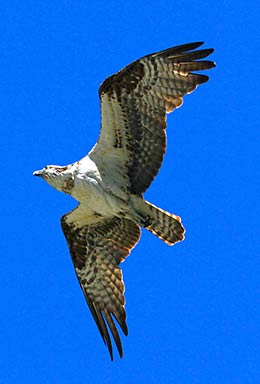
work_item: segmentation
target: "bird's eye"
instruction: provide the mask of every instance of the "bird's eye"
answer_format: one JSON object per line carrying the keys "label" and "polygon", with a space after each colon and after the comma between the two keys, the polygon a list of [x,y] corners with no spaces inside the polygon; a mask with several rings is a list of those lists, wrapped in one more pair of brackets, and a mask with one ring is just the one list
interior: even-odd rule
{"label": "bird's eye", "polygon": [[62,167],[56,168],[56,171],[59,173],[61,173],[67,170],[67,168],[69,167],[66,166]]}

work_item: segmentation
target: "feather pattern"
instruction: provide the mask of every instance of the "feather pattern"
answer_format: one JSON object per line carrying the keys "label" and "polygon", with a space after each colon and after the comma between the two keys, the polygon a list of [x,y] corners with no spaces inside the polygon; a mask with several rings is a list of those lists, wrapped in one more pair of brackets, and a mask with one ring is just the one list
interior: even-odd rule
{"label": "feather pattern", "polygon": [[139,239],[140,235],[140,228],[130,220],[113,217],[104,219],[104,217],[92,217],[87,215],[85,210],[81,205],[70,213],[63,216],[61,220],[62,226],[70,251],[78,279],[89,307],[103,339],[109,350],[111,359],[113,359],[113,353],[111,341],[108,330],[107,325],[114,339],[120,355],[122,358],[122,346],[119,334],[115,325],[114,320],[115,318],[126,336],[128,332],[126,322],[124,291],[124,285],[122,277],[122,272],[119,265],[126,257]]}
{"label": "feather pattern", "polygon": [[206,60],[199,61],[212,53],[213,49],[194,50],[204,43],[196,43],[186,44],[146,56],[132,63],[114,75],[106,79],[100,87],[99,92],[101,102],[102,122],[102,128],[98,142],[89,155],[100,164],[100,170],[104,177],[115,178],[107,168],[110,167],[111,161],[123,172],[122,177],[118,178],[117,172],[115,183],[118,187],[136,194],[141,194],[147,189],[159,170],[165,153],[166,141],[165,129],[166,125],[166,114],[181,106],[185,95],[193,91],[198,85],[207,81],[208,77],[204,75],[192,73],[194,71],[206,70],[215,66],[214,62]]}

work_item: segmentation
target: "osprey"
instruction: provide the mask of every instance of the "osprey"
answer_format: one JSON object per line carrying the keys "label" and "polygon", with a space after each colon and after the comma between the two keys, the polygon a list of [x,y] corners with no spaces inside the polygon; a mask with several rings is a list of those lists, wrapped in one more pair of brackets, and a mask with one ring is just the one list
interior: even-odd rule
{"label": "osprey", "polygon": [[195,50],[204,43],[198,42],[182,45],[148,55],[132,63],[105,80],[99,88],[101,108],[101,131],[98,141],[86,157],[74,163],[64,166],[49,165],[33,174],[41,177],[56,189],[72,196],[79,202],[77,208],[62,217],[61,223],[68,245],[79,282],[97,326],[113,361],[113,352],[109,329],[113,337],[120,356],[123,356],[121,340],[114,320],[119,324],[124,334],[128,334],[125,309],[124,286],[121,270],[119,266],[139,240],[141,227],[145,228],[171,246],[184,239],[184,230],[179,217],[167,212],[144,200],[142,196],[157,174],[162,162],[166,146],[166,114],[181,106],[185,95],[191,92],[200,84],[208,81],[208,77],[194,72],[209,69],[215,66],[214,61],[202,60],[212,53],[213,49]]}

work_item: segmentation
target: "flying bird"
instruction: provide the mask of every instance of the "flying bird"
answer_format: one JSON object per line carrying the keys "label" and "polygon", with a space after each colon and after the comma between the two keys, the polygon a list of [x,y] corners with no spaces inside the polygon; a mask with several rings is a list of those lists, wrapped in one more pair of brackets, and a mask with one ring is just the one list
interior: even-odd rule
{"label": "flying bird", "polygon": [[184,239],[184,231],[180,217],[167,212],[144,200],[143,194],[150,185],[160,168],[166,148],[166,114],[181,106],[185,95],[191,92],[200,84],[208,81],[208,76],[193,72],[210,69],[216,65],[213,61],[202,60],[212,53],[213,49],[198,49],[203,43],[197,42],[178,46],[145,56],[127,66],[104,81],[99,88],[99,94],[101,106],[101,129],[99,139],[87,156],[71,164],[64,166],[49,165],[38,171],[33,172],[35,176],[39,176],[56,189],[72,196],[79,202],[78,207],[61,217],[61,225],[67,242],[78,279],[88,305],[101,335],[113,361],[112,335],[120,356],[124,356],[116,321],[124,334],[128,334],[125,309],[124,286],[120,264],[129,254],[140,238],[140,228],[144,227],[170,246]]}

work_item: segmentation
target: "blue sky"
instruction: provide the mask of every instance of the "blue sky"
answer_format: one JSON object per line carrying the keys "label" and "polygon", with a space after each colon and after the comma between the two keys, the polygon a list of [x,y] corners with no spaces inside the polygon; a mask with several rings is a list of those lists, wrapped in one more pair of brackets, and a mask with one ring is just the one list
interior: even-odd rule
{"label": "blue sky", "polygon": [[[103,1],[27,1],[0,2],[0,47],[0,105],[2,170],[1,175],[1,267],[0,271],[2,315],[0,319],[0,383],[125,383],[254,384],[258,381],[259,361],[259,299],[257,307],[257,287],[259,280],[259,193],[260,189],[259,110],[259,6],[257,2],[205,1]],[[216,50],[212,57],[217,63],[217,68],[210,71],[210,81],[185,98],[184,105],[168,117],[168,148],[161,172],[145,196],[150,201],[181,216],[187,231],[185,241],[171,248],[144,230],[140,243],[122,266],[126,288],[128,337],[122,336],[124,351],[123,361],[116,355],[112,363],[99,335],[80,290],[60,226],[60,216],[74,207],[76,202],[32,176],[32,172],[48,164],[68,164],[86,154],[98,137],[100,121],[97,91],[103,79],[143,55],[179,44],[201,40]]]}

